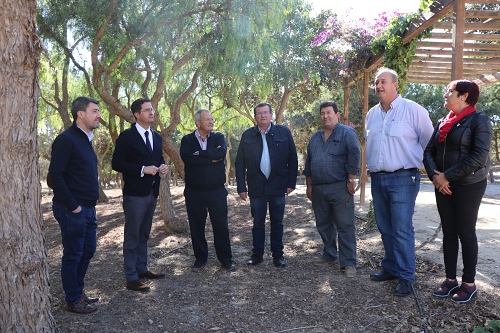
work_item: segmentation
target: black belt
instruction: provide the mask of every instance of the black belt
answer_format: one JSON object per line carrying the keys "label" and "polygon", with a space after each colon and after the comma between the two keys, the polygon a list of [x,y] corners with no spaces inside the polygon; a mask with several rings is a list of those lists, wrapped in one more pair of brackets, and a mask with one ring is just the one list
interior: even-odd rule
{"label": "black belt", "polygon": [[381,175],[386,174],[387,174],[399,172],[404,170],[407,171],[416,172],[420,169],[416,168],[414,168],[406,169],[402,168],[394,171],[384,171],[372,172],[374,173],[383,174]]}

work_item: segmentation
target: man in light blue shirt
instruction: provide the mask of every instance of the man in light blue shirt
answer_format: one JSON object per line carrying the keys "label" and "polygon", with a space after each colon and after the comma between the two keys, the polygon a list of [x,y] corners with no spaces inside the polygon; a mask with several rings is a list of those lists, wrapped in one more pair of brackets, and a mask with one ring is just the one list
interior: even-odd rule
{"label": "man in light blue shirt", "polygon": [[380,103],[371,108],[367,114],[365,130],[367,164],[371,178],[371,187],[375,217],[378,228],[381,234],[385,252],[381,265],[383,270],[379,273],[370,275],[371,280],[382,281],[400,279],[395,292],[398,296],[407,296],[411,292],[415,269],[415,239],[412,218],[414,211],[416,197],[419,191],[420,177],[419,169],[422,165],[423,152],[433,132],[433,126],[426,109],[414,102],[403,98],[397,93],[398,83],[398,76],[396,72],[387,68],[380,68],[377,73],[375,81],[376,93],[379,99]]}

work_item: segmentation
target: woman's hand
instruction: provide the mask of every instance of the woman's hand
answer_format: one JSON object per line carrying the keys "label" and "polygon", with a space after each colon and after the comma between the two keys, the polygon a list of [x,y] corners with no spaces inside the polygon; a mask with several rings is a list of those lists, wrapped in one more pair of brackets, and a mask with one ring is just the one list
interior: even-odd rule
{"label": "woman's hand", "polygon": [[451,195],[452,193],[449,182],[446,177],[444,173],[434,170],[433,181],[433,183],[437,190],[444,195]]}

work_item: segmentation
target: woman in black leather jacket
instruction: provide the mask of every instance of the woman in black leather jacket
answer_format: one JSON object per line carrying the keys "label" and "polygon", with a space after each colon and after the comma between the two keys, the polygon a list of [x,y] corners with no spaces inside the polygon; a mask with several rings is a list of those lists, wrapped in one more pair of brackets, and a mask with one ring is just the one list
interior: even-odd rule
{"label": "woman in black leather jacket", "polygon": [[[452,300],[461,303],[468,303],[477,293],[475,278],[478,253],[478,244],[476,234],[476,224],[479,207],[487,185],[487,176],[490,162],[489,153],[492,136],[492,128],[488,116],[477,112],[474,106],[479,98],[479,88],[476,83],[466,80],[457,80],[448,84],[444,97],[445,101],[444,106],[450,110],[449,114],[439,121],[424,153],[424,163],[428,176],[435,186],[435,195],[443,232],[443,248],[446,278],[439,288],[432,292],[434,296],[443,298],[453,294]],[[460,287],[456,278],[459,240],[462,246],[463,269],[462,282]]]}

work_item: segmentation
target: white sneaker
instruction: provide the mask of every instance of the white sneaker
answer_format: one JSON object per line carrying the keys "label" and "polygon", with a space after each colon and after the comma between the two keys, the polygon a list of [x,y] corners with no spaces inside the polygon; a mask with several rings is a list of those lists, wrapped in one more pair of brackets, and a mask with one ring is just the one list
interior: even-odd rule
{"label": "white sneaker", "polygon": [[344,272],[346,277],[349,278],[355,278],[356,276],[356,268],[353,266],[346,266]]}

